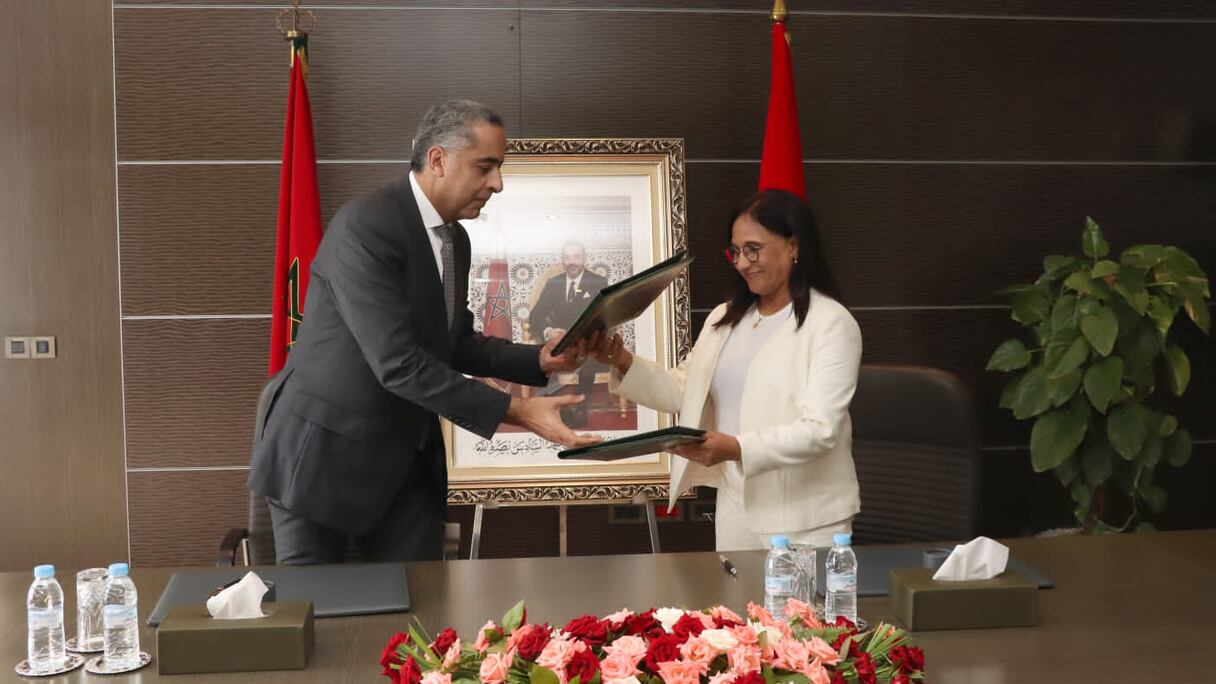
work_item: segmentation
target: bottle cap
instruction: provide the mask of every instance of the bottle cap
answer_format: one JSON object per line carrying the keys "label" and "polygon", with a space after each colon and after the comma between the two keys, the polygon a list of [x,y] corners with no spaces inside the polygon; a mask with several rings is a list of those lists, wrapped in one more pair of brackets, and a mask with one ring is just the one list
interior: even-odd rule
{"label": "bottle cap", "polygon": [[783,535],[773,535],[770,540],[772,548],[789,548],[789,541],[787,536]]}
{"label": "bottle cap", "polygon": [[55,573],[55,567],[51,564],[44,564],[34,567],[34,578],[46,578],[53,577]]}
{"label": "bottle cap", "polygon": [[833,543],[838,546],[847,546],[851,545],[851,533],[835,533],[833,536]]}
{"label": "bottle cap", "polygon": [[127,576],[129,572],[129,566],[125,563],[114,563],[108,566],[108,576],[114,577]]}

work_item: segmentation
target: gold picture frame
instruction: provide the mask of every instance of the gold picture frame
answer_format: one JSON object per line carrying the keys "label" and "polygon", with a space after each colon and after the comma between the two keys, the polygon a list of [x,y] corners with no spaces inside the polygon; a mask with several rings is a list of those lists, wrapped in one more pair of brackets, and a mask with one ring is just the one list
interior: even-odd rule
{"label": "gold picture frame", "polygon": [[[544,305],[540,292],[555,279],[569,286],[565,302],[595,293],[575,288],[562,268],[565,252],[584,255],[587,274],[577,282],[585,284],[597,275],[610,284],[659,262],[688,247],[683,139],[670,138],[631,138],[627,139],[516,139],[508,141],[503,192],[493,197],[477,220],[463,222],[474,248],[468,299],[478,328],[493,327],[486,334],[508,335],[516,342],[540,342],[537,306]],[[561,448],[529,433],[500,431],[488,441],[442,421],[447,453],[450,504],[602,503],[666,498],[671,461],[667,453],[618,462],[560,461],[555,454]],[[590,397],[583,414],[586,425],[576,429],[611,438],[671,425],[674,419],[607,394],[607,369],[589,369],[576,374],[555,374],[547,388],[526,388],[498,382],[498,386],[518,394],[580,392]],[[689,280],[685,271],[648,311],[621,329],[634,352],[672,368],[687,355],[692,344]]]}

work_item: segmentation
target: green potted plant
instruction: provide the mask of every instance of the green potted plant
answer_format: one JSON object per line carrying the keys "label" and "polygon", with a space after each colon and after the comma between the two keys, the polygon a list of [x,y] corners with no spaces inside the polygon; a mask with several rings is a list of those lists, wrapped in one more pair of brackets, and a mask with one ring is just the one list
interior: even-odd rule
{"label": "green potted plant", "polygon": [[1174,416],[1161,409],[1161,385],[1178,397],[1185,392],[1191,376],[1189,357],[1174,342],[1174,325],[1181,311],[1206,335],[1210,326],[1208,278],[1196,261],[1180,248],[1160,245],[1137,245],[1124,250],[1117,261],[1107,257],[1111,251],[1097,224],[1088,217],[1082,236],[1082,256],[1046,256],[1042,273],[1034,283],[1015,285],[998,293],[1012,298],[1012,318],[1026,328],[1024,337],[1004,341],[991,356],[986,368],[1013,374],[998,402],[1020,420],[1034,420],[1029,448],[1035,472],[1053,471],[1072,496],[1075,517],[1085,532],[1128,530],[1141,518],[1142,506],[1155,513],[1164,507],[1167,493],[1152,481],[1159,465],[1183,466],[1191,456],[1191,437]]}

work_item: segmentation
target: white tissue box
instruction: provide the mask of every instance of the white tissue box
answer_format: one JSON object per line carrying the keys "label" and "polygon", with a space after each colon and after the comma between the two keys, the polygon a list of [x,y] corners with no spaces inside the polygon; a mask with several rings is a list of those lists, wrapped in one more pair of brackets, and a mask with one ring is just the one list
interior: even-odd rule
{"label": "white tissue box", "polygon": [[210,673],[299,669],[305,668],[312,651],[314,642],[313,608],[311,602],[262,603],[266,618],[214,620],[203,605],[182,605],[172,609],[157,630],[157,660],[159,674]]}
{"label": "white tissue box", "polygon": [[1038,586],[1009,569],[990,580],[936,581],[931,578],[935,570],[920,568],[907,569],[894,569],[890,571],[891,589],[889,597],[890,610],[912,631],[1032,626],[1038,623]]}

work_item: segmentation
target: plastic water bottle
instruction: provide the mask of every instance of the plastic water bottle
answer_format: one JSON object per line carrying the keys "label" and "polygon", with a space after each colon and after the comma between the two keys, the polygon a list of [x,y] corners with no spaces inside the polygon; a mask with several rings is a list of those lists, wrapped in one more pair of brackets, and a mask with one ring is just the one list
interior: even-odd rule
{"label": "plastic water bottle", "polygon": [[800,571],[797,559],[789,548],[788,537],[781,535],[775,535],[770,539],[771,548],[765,560],[765,592],[764,607],[778,620],[785,621],[785,608],[790,597],[796,596],[799,575]]}
{"label": "plastic water bottle", "polygon": [[104,660],[107,670],[120,671],[135,668],[139,663],[140,646],[136,588],[129,576],[129,566],[123,562],[109,565],[108,574],[102,604],[104,635]]}
{"label": "plastic water bottle", "polygon": [[857,620],[856,608],[857,604],[857,562],[855,554],[851,547],[851,534],[839,533],[833,535],[833,545],[827,557],[825,572],[826,576],[825,617],[828,622],[834,622],[839,615],[856,624]]}
{"label": "plastic water bottle", "polygon": [[37,565],[34,570],[34,580],[29,589],[27,596],[28,644],[28,663],[33,674],[47,674],[62,670],[66,660],[64,624],[63,591],[54,576],[55,570],[54,565]]}

